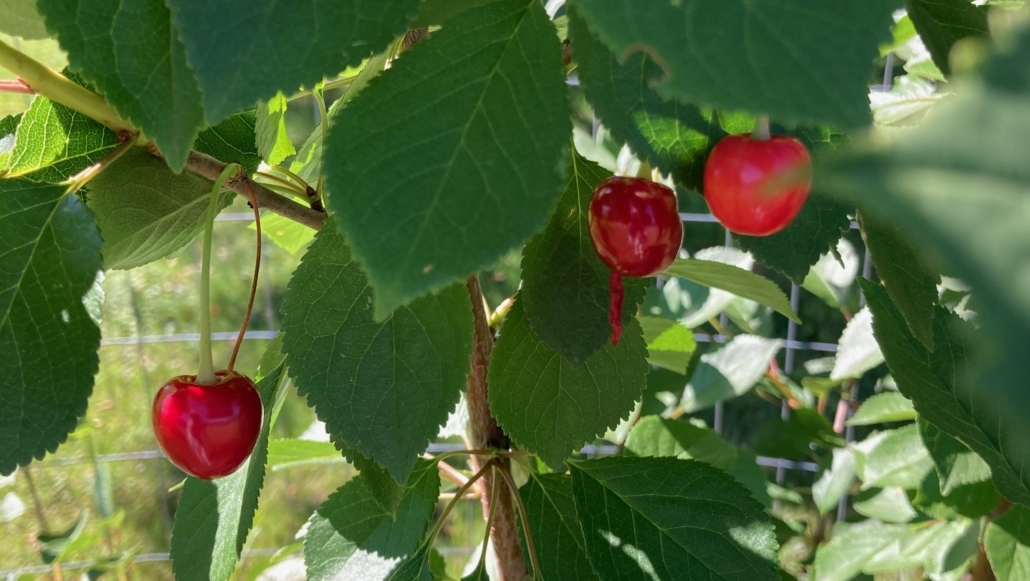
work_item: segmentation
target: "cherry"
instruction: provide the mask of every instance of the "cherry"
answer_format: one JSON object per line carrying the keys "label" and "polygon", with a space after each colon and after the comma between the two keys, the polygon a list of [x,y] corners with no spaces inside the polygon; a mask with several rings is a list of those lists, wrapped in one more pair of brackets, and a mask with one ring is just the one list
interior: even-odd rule
{"label": "cherry", "polygon": [[613,330],[612,343],[617,346],[621,332],[621,309],[624,293],[621,276],[646,277],[664,271],[675,259],[682,242],[683,228],[677,210],[677,200],[673,190],[663,185],[642,178],[626,177],[611,177],[601,182],[592,195],[589,208],[589,229],[592,245],[602,262],[611,269],[609,319]]}
{"label": "cherry", "polygon": [[744,134],[726,137],[715,146],[707,160],[704,175],[704,195],[712,213],[726,228],[735,233],[754,236],[768,236],[786,228],[800,211],[808,195],[811,184],[811,160],[805,145],[793,137],[776,135],[763,139]]}
{"label": "cherry", "polygon": [[172,463],[191,476],[203,479],[217,478],[230,474],[239,468],[251,453],[257,441],[263,420],[263,409],[260,397],[254,384],[248,377],[233,371],[220,371],[215,374],[217,383],[209,385],[198,384],[196,376],[185,375],[174,377],[158,390],[152,406],[152,422],[158,445]]}

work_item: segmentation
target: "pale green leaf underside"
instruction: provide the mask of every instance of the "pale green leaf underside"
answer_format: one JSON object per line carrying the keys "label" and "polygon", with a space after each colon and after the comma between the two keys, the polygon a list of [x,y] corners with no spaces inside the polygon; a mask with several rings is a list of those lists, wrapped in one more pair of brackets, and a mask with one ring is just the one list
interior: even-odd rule
{"label": "pale green leaf underside", "polygon": [[702,354],[699,363],[683,393],[681,406],[689,413],[703,409],[723,400],[744,394],[755,386],[768,369],[770,360],[775,357],[783,345],[782,341],[751,335],[738,335],[718,350]]}
{"label": "pale green leaf underside", "polygon": [[[106,0],[38,0],[39,8],[68,56],[71,68],[96,85],[100,92],[120,114],[154,140],[172,168],[180,172],[185,165],[187,156],[204,121],[200,90],[193,72],[187,64],[185,50],[178,32],[172,24],[170,12],[162,0],[141,0],[117,3]],[[218,34],[219,38],[236,39],[236,35]],[[225,59],[225,54],[218,54],[218,59]]]}
{"label": "pale green leaf underside", "polygon": [[[139,147],[126,153],[110,167],[90,182],[87,204],[95,214],[105,242],[103,251],[105,267],[109,269],[131,269],[171,255],[195,238],[203,229],[212,186],[210,181],[190,173],[176,175],[169,170],[167,165]],[[224,193],[219,205],[220,210],[231,202],[232,194]]]}
{"label": "pale green leaf underside", "polygon": [[768,307],[799,323],[801,322],[791,307],[789,300],[782,290],[771,280],[738,267],[714,261],[691,259],[678,259],[665,271],[667,275],[679,277],[698,284],[727,291],[742,298],[752,300]]}
{"label": "pale green leaf underside", "polygon": [[1015,506],[995,521],[988,525],[984,537],[984,548],[994,574],[998,581],[1017,581],[1030,578],[1030,509],[1020,506]]}
{"label": "pale green leaf underside", "polygon": [[327,140],[324,165],[330,206],[376,290],[376,317],[381,320],[400,305],[490,265],[542,227],[552,211],[562,187],[571,130],[560,44],[541,4],[535,0],[502,0],[459,14],[431,38],[415,46],[336,114]]}
{"label": "pale green leaf underside", "polygon": [[938,474],[939,486],[942,495],[948,495],[962,486],[991,480],[991,469],[977,453],[970,450],[968,446],[942,431],[934,425],[924,419],[920,418],[917,425],[925,446],[929,451]]}
{"label": "pale green leaf underside", "polygon": [[10,474],[15,468],[56,449],[76,426],[79,418],[84,415],[98,365],[100,333],[83,304],[101,266],[100,252],[101,240],[92,216],[76,195],[66,195],[64,186],[39,184],[20,180],[0,180],[0,289],[0,462],[0,474]]}
{"label": "pale green leaf underside", "polygon": [[844,448],[833,450],[831,465],[822,472],[812,487],[813,500],[822,514],[824,514],[837,507],[840,499],[846,494],[855,476],[855,460],[853,452],[849,449]]}
{"label": "pale green leaf underside", "polygon": [[577,511],[590,560],[600,577],[607,580],[684,579],[692,580],[761,581],[778,581],[773,530],[760,504],[751,498],[747,490],[727,474],[702,462],[667,458],[615,458],[569,462]]}
{"label": "pale green leaf underside", "polygon": [[626,327],[618,346],[606,345],[578,366],[574,366],[544,344],[529,325],[521,298],[517,298],[506,318],[492,356],[488,377],[490,406],[498,423],[512,440],[524,448],[537,454],[550,466],[557,468],[574,450],[618,424],[619,420],[629,415],[645,388],[648,369],[645,346],[635,317]]}
{"label": "pale green leaf underside", "polygon": [[5,15],[0,24],[0,32],[30,40],[42,39],[47,37],[47,32],[44,20],[36,8],[36,0],[0,0],[0,14]]}
{"label": "pale green leaf underside", "polygon": [[916,419],[916,413],[909,399],[897,392],[885,392],[873,396],[863,402],[858,410],[846,424],[851,425],[869,425],[890,422],[908,421]]}
{"label": "pale green leaf underside", "polygon": [[923,479],[933,468],[932,462],[914,424],[910,424],[902,428],[878,433],[853,446],[856,460],[856,473],[861,480],[863,489],[884,487],[918,488]]}
{"label": "pale green leaf underside", "polygon": [[[750,2],[744,0],[661,2],[640,3],[633,0],[577,0],[574,6],[592,30],[621,60],[643,50],[661,67],[664,74],[650,80],[656,91],[666,99],[678,99],[723,110],[741,110],[767,115],[784,124],[823,123],[847,128],[870,123],[867,82],[880,43],[890,40],[891,15],[897,4],[895,0],[843,3],[824,0],[785,0]],[[832,59],[812,59],[814,54],[833,54]]]}
{"label": "pale green leaf underside", "polygon": [[860,573],[872,574],[919,567],[932,571],[942,565],[948,551],[959,537],[966,531],[968,525],[963,521],[942,522],[934,524],[920,523],[916,525],[894,525],[869,521],[853,526],[846,531],[835,535],[829,543],[820,547],[815,558],[813,576],[820,581],[851,581]]}
{"label": "pale green leaf underside", "polygon": [[455,285],[399,309],[384,322],[373,320],[373,291],[361,266],[354,260],[347,242],[332,221],[319,231],[292,278],[283,305],[283,348],[290,361],[290,374],[334,440],[386,467],[398,482],[402,482],[459,399],[469,367],[473,321],[468,296],[462,285]]}

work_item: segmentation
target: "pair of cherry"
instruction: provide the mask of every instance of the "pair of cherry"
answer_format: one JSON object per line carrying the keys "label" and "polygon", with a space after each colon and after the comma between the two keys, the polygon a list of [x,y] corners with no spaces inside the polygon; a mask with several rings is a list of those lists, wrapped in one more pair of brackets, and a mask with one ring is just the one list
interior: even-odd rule
{"label": "pair of cherry", "polygon": [[[806,200],[810,187],[810,157],[804,145],[790,136],[769,136],[766,122],[760,125],[753,134],[729,136],[718,143],[707,159],[704,175],[704,196],[714,216],[728,229],[736,233],[754,236],[767,236],[784,229],[796,216]],[[592,195],[589,210],[589,228],[592,244],[599,257],[611,269],[609,319],[613,330],[612,343],[617,346],[622,331],[621,314],[624,295],[622,276],[647,277],[665,271],[675,259],[682,243],[683,227],[678,214],[675,193],[668,187],[642,178],[612,177],[602,182]]]}

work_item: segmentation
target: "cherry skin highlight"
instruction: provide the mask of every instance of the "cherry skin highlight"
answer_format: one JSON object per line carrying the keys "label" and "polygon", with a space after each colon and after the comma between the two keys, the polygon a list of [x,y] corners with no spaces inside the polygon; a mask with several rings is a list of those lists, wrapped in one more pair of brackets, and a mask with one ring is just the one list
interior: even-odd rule
{"label": "cherry skin highlight", "polygon": [[263,420],[263,406],[254,383],[244,375],[231,371],[218,371],[216,375],[218,382],[213,385],[196,384],[196,376],[180,376],[173,378],[158,390],[152,406],[152,422],[158,445],[172,463],[191,476],[203,479],[219,478],[235,472],[250,455],[257,441]]}
{"label": "cherry skin highlight", "polygon": [[612,329],[612,345],[618,345],[622,329],[622,306],[624,294],[621,276],[646,277],[664,271],[675,259],[682,243],[683,227],[677,211],[677,200],[673,190],[663,185],[642,178],[624,177],[610,177],[602,182],[593,192],[589,207],[589,229],[592,246],[604,264],[611,269],[609,319]]}
{"label": "cherry skin highlight", "polygon": [[707,160],[704,175],[704,195],[712,213],[726,228],[735,233],[753,236],[767,236],[785,229],[799,213],[807,198],[811,184],[811,158],[804,144],[792,137],[775,135],[766,140],[753,140],[749,134],[727,136],[715,146]]}

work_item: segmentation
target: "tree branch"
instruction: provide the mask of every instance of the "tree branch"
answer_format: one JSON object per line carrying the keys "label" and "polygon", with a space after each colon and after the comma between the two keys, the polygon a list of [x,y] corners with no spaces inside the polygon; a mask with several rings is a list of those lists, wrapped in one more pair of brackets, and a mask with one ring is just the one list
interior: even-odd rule
{"label": "tree branch", "polygon": [[[324,212],[319,212],[278,194],[251,180],[254,193],[260,206],[282,216],[314,229],[319,229],[325,221],[327,216]],[[185,170],[210,180],[216,179],[226,165],[218,160],[204,154],[194,151],[190,151]],[[247,186],[242,181],[231,181],[227,186],[235,192],[244,196],[248,196]]]}
{"label": "tree branch", "polygon": [[[466,285],[470,298],[475,323],[473,352],[470,358],[471,365],[467,381],[467,400],[474,448],[489,448],[508,449],[511,443],[491,415],[488,402],[487,373],[493,346],[493,333],[490,328],[478,277],[474,275],[467,280]],[[497,487],[497,500],[491,507],[488,493],[481,496],[484,514],[492,518],[491,536],[503,581],[524,581],[530,578],[521,549],[511,489],[503,484]],[[496,468],[510,475],[510,458],[496,458]],[[494,490],[494,474],[483,474],[483,490]]]}

